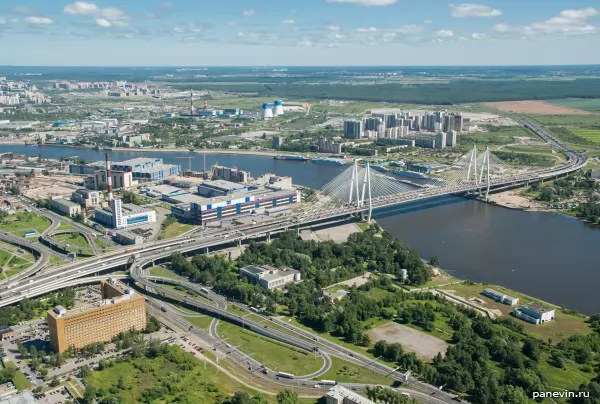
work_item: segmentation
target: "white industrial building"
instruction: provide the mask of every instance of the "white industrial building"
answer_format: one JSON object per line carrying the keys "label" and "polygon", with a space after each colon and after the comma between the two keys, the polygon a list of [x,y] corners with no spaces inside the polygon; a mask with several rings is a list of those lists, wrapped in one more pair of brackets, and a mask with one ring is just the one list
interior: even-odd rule
{"label": "white industrial building", "polygon": [[515,297],[510,296],[492,289],[487,288],[483,290],[482,294],[485,296],[490,298],[496,301],[507,305],[514,306],[518,303],[519,299]]}
{"label": "white industrial building", "polygon": [[522,306],[518,309],[515,309],[512,313],[515,317],[534,324],[541,324],[555,319],[555,310],[549,308],[537,303],[529,303]]}
{"label": "white industrial building", "polygon": [[81,206],[78,204],[69,200],[63,199],[55,199],[51,201],[51,208],[64,215],[71,217],[81,213]]}
{"label": "white industrial building", "polygon": [[79,189],[72,193],[71,197],[71,201],[75,202],[83,207],[88,208],[99,205],[103,200],[103,193],[100,191],[94,191],[86,189]]}
{"label": "white industrial building", "polygon": [[240,274],[246,276],[251,283],[260,285],[264,290],[270,290],[283,287],[287,284],[294,282],[298,282],[302,279],[299,271],[289,268],[285,268],[279,269],[268,265],[258,266],[250,265],[240,269]]}
{"label": "white industrial building", "polygon": [[325,396],[326,404],[377,404],[370,400],[351,390],[340,385],[335,385],[337,386],[332,387]]}
{"label": "white industrial building", "polygon": [[117,198],[111,201],[111,208],[96,209],[94,212],[94,219],[99,222],[115,229],[122,229],[137,225],[147,224],[156,222],[156,213],[154,210],[129,204],[123,204],[121,199]]}

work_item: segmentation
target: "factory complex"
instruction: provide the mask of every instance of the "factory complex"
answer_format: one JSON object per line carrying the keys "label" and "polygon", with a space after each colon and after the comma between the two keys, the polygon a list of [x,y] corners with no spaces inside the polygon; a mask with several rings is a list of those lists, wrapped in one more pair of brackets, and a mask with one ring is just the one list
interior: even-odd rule
{"label": "factory complex", "polygon": [[[173,180],[182,171],[178,165],[164,164],[161,158],[138,158],[121,162],[111,162],[107,156],[105,162],[97,162],[86,164],[70,164],[69,169],[70,174],[88,176],[83,180],[87,187],[95,190],[81,189],[73,192],[70,199],[57,199],[52,201],[52,207],[60,213],[73,217],[89,209],[94,220],[105,227],[116,230],[122,230],[134,226],[158,222],[157,214],[154,209],[123,202],[121,198],[113,197],[112,189],[130,189],[152,199],[159,200],[169,205],[172,215],[183,222],[201,225],[253,215],[268,215],[288,209],[291,205],[301,203],[301,192],[293,186],[291,177],[264,174],[254,179],[249,172],[232,167],[214,165],[210,171],[197,176],[188,173],[194,181]],[[100,190],[103,186],[109,190],[107,199]]]}

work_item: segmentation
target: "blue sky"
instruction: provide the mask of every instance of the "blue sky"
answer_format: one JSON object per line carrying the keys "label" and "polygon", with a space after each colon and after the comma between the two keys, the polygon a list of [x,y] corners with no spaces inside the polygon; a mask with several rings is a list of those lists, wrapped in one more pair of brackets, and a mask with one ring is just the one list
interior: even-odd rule
{"label": "blue sky", "polygon": [[600,7],[597,0],[496,0],[469,2],[433,0],[218,0],[113,0],[74,2],[55,0],[0,0],[0,65],[115,65],[120,66],[169,65],[509,65],[562,64],[600,64]]}

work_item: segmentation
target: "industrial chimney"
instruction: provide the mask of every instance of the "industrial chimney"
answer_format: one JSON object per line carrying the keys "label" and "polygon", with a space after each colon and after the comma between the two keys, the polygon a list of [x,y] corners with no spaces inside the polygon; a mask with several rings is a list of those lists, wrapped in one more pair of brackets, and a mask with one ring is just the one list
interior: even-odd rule
{"label": "industrial chimney", "polygon": [[112,180],[112,175],[110,163],[109,153],[105,153],[106,167],[107,178],[108,194],[108,200],[109,204],[113,199]]}
{"label": "industrial chimney", "polygon": [[283,102],[280,100],[275,100],[274,103],[274,110],[273,115],[275,116],[279,116],[284,114],[283,106]]}
{"label": "industrial chimney", "polygon": [[263,119],[266,120],[273,118],[273,105],[269,103],[264,103],[262,108],[263,110]]}

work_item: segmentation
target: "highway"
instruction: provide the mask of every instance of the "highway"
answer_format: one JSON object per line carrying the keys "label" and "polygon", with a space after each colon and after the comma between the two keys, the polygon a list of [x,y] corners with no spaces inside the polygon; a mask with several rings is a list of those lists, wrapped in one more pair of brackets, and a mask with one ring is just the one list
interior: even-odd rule
{"label": "highway", "polygon": [[[131,277],[150,291],[158,291],[166,296],[183,301],[218,318],[223,318],[268,337],[323,356],[335,356],[404,382],[404,374],[371,359],[348,351],[344,348],[304,330],[274,319],[270,319],[278,328],[266,326],[261,322],[252,321],[226,310],[225,300],[216,294],[201,292],[198,285],[170,279],[147,277],[142,268],[169,257],[173,252],[188,252],[201,251],[245,240],[266,237],[279,232],[337,218],[341,219],[364,212],[369,207],[345,205],[335,207],[329,206],[308,206],[304,209],[295,211],[293,216],[274,217],[258,223],[230,230],[218,228],[205,228],[192,235],[147,243],[141,246],[119,247],[107,254],[67,264],[53,270],[41,271],[46,268],[50,251],[46,248],[8,234],[0,235],[0,239],[38,252],[39,258],[35,265],[22,274],[0,285],[0,307],[16,303],[23,299],[42,295],[62,288],[87,282],[95,282],[101,278],[95,275],[103,272],[129,266]],[[490,188],[532,182],[565,174],[582,168],[587,161],[584,155],[570,149],[524,118],[519,117],[521,122],[566,155],[568,159],[565,164],[508,177],[490,178]],[[448,194],[459,194],[479,189],[481,185],[465,183],[435,188],[420,188],[413,191],[372,198],[372,208],[376,209]],[[451,402],[451,396],[415,379],[409,378],[412,387],[426,394],[435,393],[437,402]],[[156,280],[178,285],[201,294],[217,304],[212,305],[157,284]],[[46,238],[55,233],[61,218],[48,211],[37,211],[52,220],[52,225],[42,236]],[[84,234],[90,234],[91,230],[76,224],[77,229]],[[284,326],[286,333],[279,328]],[[27,278],[35,273],[35,277]]]}

